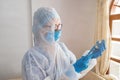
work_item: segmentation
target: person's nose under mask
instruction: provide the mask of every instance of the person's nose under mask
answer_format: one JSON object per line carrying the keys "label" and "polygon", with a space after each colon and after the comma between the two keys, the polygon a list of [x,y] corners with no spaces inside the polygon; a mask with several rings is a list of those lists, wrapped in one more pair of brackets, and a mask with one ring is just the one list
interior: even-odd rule
{"label": "person's nose under mask", "polygon": [[[61,33],[62,32],[61,30],[56,30],[54,33],[52,32],[51,31],[47,32],[47,34],[45,35],[45,38],[48,42],[52,43],[53,41],[58,41],[60,39]],[[54,38],[53,38],[54,37]],[[53,40],[54,39],[54,40]]]}

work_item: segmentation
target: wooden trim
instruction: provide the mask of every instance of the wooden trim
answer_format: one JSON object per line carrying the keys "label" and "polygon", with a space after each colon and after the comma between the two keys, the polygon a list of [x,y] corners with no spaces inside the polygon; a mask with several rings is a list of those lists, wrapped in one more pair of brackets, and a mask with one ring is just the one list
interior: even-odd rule
{"label": "wooden trim", "polygon": [[[109,11],[109,23],[111,35],[112,35],[112,21],[118,19],[120,19],[120,14],[118,15],[111,15],[112,8],[114,4],[113,4],[115,0],[112,0],[110,4]],[[110,59],[116,62],[120,63],[120,60],[112,57]],[[120,39],[116,38],[112,38],[112,40],[119,41],[120,41]],[[110,65],[108,69],[108,70],[106,74],[109,74],[110,72]]]}
{"label": "wooden trim", "polygon": [[110,15],[110,20],[119,20],[120,18],[120,14],[113,14],[115,15]]}
{"label": "wooden trim", "polygon": [[115,0],[112,0],[110,4],[110,8],[109,12],[111,13],[108,14],[111,14],[113,4]]}
{"label": "wooden trim", "polygon": [[115,5],[113,6],[120,7],[120,5]]}
{"label": "wooden trim", "polygon": [[110,59],[116,62],[120,63],[120,59],[119,59],[112,57]]}
{"label": "wooden trim", "polygon": [[109,11],[109,23],[111,35],[112,35],[112,20],[110,16],[111,16],[112,7],[115,0],[112,0],[110,4]]}
{"label": "wooden trim", "polygon": [[112,40],[116,41],[120,41],[120,38],[112,38]]}
{"label": "wooden trim", "polygon": [[111,16],[109,20],[110,30],[112,36],[112,21]]}

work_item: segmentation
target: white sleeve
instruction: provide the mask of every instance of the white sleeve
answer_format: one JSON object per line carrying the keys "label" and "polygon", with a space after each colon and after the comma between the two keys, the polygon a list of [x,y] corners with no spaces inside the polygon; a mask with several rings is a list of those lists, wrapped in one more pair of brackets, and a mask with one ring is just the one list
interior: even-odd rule
{"label": "white sleeve", "polygon": [[88,68],[84,70],[81,72],[79,73],[82,74],[78,77],[80,78],[84,77],[89,71],[93,69],[97,62],[97,60],[95,59],[91,59],[89,63],[89,64]]}
{"label": "white sleeve", "polygon": [[80,78],[78,77],[82,75],[81,74],[76,72],[73,65],[76,61],[76,56],[68,49],[64,43],[59,43],[66,55],[70,61],[69,67],[68,68],[66,72],[65,71],[65,76],[68,78],[64,80],[78,80]]}
{"label": "white sleeve", "polygon": [[[69,78],[69,80],[77,80],[83,77],[95,66],[97,62],[96,59],[91,59],[89,63],[89,65],[87,69],[82,71],[81,73],[77,73],[74,68],[73,65],[76,61],[76,58],[74,54],[66,47],[64,43],[62,43],[62,46],[64,50],[68,55],[69,53],[70,62],[71,60],[71,65],[69,67],[68,72],[67,70],[66,74]],[[83,55],[83,56],[87,55],[89,50],[87,50]]]}
{"label": "white sleeve", "polygon": [[32,54],[31,56],[28,52],[24,57],[24,58],[22,62],[22,74],[23,80],[51,80],[47,78],[49,77],[46,77],[45,73],[43,72],[44,70],[43,69],[38,67],[35,63],[34,58],[33,60]]}
{"label": "white sleeve", "polygon": [[44,79],[45,80],[51,80],[50,77],[51,76],[49,76]]}
{"label": "white sleeve", "polygon": [[[88,72],[92,70],[97,63],[97,60],[95,59],[91,59],[89,63],[89,64],[88,68],[84,70],[81,72],[79,73],[82,74],[78,77],[80,78],[84,77]],[[86,56],[90,50],[86,50],[83,54],[82,56]]]}
{"label": "white sleeve", "polygon": [[61,42],[59,43],[62,48],[67,56],[70,60],[70,63],[73,64],[76,62],[76,57],[67,47],[64,43]]}
{"label": "white sleeve", "polygon": [[66,73],[66,74],[70,79],[71,80],[77,80],[83,77],[92,69],[93,69],[93,68],[96,64],[97,63],[96,59],[91,59],[89,63],[89,65],[87,69],[82,71],[82,72],[79,73],[75,72],[73,65],[71,65]]}

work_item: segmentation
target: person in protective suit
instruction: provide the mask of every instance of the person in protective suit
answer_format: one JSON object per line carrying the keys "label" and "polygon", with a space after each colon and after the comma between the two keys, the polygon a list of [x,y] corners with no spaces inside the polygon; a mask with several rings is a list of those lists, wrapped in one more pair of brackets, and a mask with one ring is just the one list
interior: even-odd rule
{"label": "person in protective suit", "polygon": [[42,7],[41,7],[34,13],[33,26],[32,30],[34,35],[34,46],[26,52],[26,53],[23,58],[22,63],[22,74],[23,80],[77,80],[81,78],[89,72],[96,64],[96,58],[97,58],[102,55],[103,51],[106,49],[105,46],[105,42],[103,39],[101,42],[97,41],[95,45],[96,46],[93,46],[91,50],[87,51],[82,57],[77,60],[76,59],[75,55],[65,46],[65,44],[59,41],[62,31],[62,26],[61,22],[60,17],[54,8]]}

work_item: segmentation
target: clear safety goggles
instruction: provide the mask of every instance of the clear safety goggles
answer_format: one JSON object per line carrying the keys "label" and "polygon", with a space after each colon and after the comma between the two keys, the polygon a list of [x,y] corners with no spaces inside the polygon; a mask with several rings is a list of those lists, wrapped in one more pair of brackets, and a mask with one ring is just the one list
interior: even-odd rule
{"label": "clear safety goggles", "polygon": [[62,24],[53,24],[55,25],[50,26],[52,25],[45,25],[44,28],[45,29],[51,30],[49,29],[53,28],[55,32],[56,31],[63,29],[62,28]]}
{"label": "clear safety goggles", "polygon": [[64,24],[55,24],[55,31],[61,30],[63,25]]}

